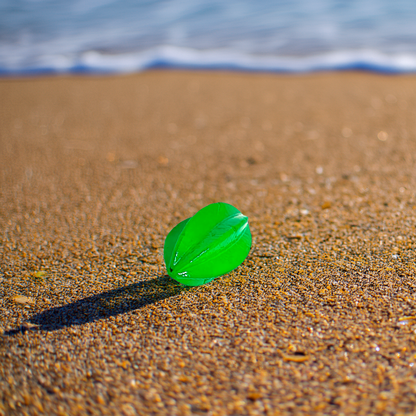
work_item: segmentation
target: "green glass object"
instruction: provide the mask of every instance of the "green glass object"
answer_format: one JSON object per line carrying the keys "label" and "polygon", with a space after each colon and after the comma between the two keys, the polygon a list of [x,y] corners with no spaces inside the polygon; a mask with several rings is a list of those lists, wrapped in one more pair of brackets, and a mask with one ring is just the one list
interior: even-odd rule
{"label": "green glass object", "polygon": [[219,276],[226,274],[240,265],[245,259],[250,251],[252,240],[247,217],[230,204],[219,202],[208,205],[191,217],[181,222],[172,229],[166,238],[164,248],[164,259],[169,276],[181,283],[188,286],[198,286],[209,282]]}

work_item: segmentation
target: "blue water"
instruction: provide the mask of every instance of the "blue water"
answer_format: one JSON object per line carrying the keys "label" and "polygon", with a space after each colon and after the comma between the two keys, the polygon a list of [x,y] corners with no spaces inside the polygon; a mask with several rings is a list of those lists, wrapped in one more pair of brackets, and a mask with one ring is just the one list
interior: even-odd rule
{"label": "blue water", "polygon": [[252,0],[0,0],[0,75],[16,75],[54,73],[109,73],[132,72],[161,67],[211,69],[227,69],[286,72],[304,72],[320,70],[361,69],[395,73],[416,72],[416,0]]}

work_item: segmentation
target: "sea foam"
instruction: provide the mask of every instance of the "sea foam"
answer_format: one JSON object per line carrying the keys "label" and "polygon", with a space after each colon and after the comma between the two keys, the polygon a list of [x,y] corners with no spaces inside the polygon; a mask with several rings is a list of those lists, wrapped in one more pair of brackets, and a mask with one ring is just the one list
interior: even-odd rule
{"label": "sea foam", "polygon": [[0,75],[14,75],[82,73],[93,74],[110,74],[140,72],[145,70],[169,68],[174,69],[222,70],[234,70],[238,71],[296,73],[319,71],[344,70],[362,70],[375,71],[383,73],[410,73],[416,71],[416,54],[405,53],[389,54],[371,50],[339,51],[316,55],[295,57],[288,56],[256,55],[224,49],[206,50],[200,50],[170,46],[162,46],[139,52],[119,54],[110,54],[90,51],[74,56],[68,56],[57,54],[47,54],[39,56],[36,62],[27,66],[11,65],[0,68]]}

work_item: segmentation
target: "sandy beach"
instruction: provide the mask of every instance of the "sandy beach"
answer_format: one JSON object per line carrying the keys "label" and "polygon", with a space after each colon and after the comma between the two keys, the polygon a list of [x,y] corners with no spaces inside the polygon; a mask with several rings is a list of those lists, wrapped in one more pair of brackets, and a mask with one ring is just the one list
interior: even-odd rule
{"label": "sandy beach", "polygon": [[[416,409],[416,76],[393,76],[365,73],[318,73],[305,76],[215,72],[153,71],[117,77],[66,77],[0,80],[0,415],[208,415],[411,415]],[[209,203],[227,201],[248,216],[254,244],[246,261],[238,269],[203,286],[186,289],[167,276],[163,260],[164,238],[174,226]]]}

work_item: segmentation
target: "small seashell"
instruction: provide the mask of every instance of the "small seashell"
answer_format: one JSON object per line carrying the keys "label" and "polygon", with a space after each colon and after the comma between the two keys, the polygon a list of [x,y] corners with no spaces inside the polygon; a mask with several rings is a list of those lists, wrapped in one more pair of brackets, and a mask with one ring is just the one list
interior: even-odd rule
{"label": "small seashell", "polygon": [[33,299],[29,297],[23,296],[17,295],[19,296],[15,296],[11,299],[16,303],[21,304],[33,304],[34,302],[34,300]]}
{"label": "small seashell", "polygon": [[285,353],[282,357],[284,361],[287,361],[300,363],[309,360],[309,356],[307,355],[298,354],[292,355],[285,355]]}

